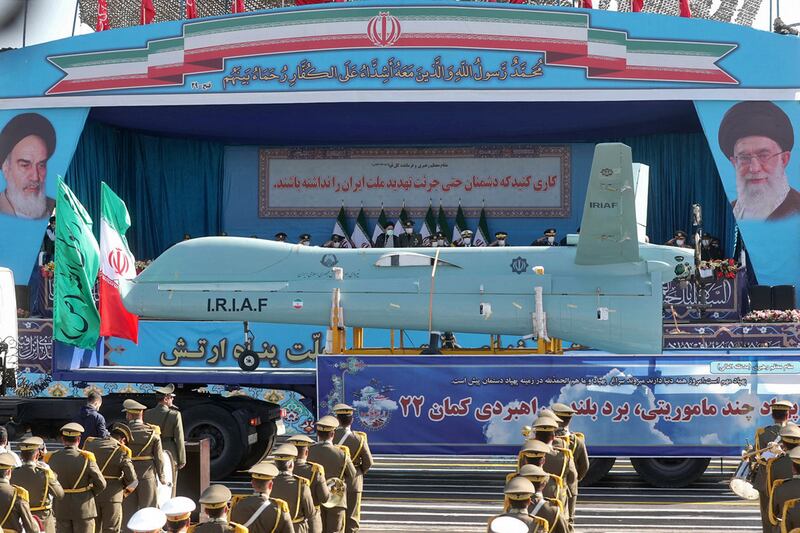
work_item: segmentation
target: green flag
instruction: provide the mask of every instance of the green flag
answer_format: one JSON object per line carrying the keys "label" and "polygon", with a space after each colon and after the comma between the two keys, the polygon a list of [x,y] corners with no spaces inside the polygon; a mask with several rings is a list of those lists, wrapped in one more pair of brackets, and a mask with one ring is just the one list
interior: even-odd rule
{"label": "green flag", "polygon": [[384,232],[385,225],[389,222],[382,205],[379,216],[373,231],[372,240],[373,243],[377,242],[377,238]]}
{"label": "green flag", "polygon": [[92,293],[98,273],[100,260],[99,246],[92,232],[92,221],[85,209],[59,176],[56,204],[56,229],[53,320],[53,338],[64,343],[86,349],[94,349],[99,336],[100,317]]}
{"label": "green flag", "polygon": [[450,235],[450,230],[445,211],[441,204],[438,211],[437,224],[437,230],[443,234],[446,240]]}
{"label": "green flag", "polygon": [[436,218],[432,207],[430,204],[426,213],[424,221],[420,231],[420,234],[423,242],[423,246],[430,246],[431,239],[435,238],[436,228]]}
{"label": "green flag", "polygon": [[411,219],[410,218],[406,210],[404,205],[403,205],[400,212],[398,216],[398,220],[396,221],[394,230],[396,236],[402,235],[404,230],[404,224]]}
{"label": "green flag", "polygon": [[453,243],[457,243],[461,241],[461,232],[468,229],[465,215],[460,204],[459,204],[456,215],[455,224],[453,229],[452,240]]}
{"label": "green flag", "polygon": [[477,230],[475,234],[474,246],[481,247],[488,246],[491,242],[489,235],[488,223],[486,217],[485,208],[481,208],[480,216]]}
{"label": "green flag", "polygon": [[372,247],[372,243],[369,237],[367,226],[367,218],[362,206],[357,217],[355,227],[351,236],[351,241],[354,248],[367,248]]}

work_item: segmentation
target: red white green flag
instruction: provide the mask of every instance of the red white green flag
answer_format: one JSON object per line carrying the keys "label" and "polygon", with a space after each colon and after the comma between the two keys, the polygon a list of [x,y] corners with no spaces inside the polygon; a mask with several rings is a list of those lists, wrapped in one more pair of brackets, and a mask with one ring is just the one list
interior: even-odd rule
{"label": "red white green flag", "polygon": [[131,225],[130,218],[125,203],[102,181],[101,186],[101,199],[102,203],[100,236],[101,266],[99,278],[99,287],[100,335],[123,338],[138,342],[138,317],[125,309],[119,290],[120,279],[132,279],[136,276],[135,259],[128,246],[125,234]]}

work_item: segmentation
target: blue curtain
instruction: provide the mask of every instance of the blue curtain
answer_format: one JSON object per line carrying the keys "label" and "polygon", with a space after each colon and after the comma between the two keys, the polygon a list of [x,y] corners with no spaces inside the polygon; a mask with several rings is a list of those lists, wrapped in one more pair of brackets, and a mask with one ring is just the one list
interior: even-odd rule
{"label": "blue curtain", "polygon": [[152,259],[181,239],[186,232],[193,237],[219,234],[221,226],[224,148],[222,143],[152,136],[88,121],[86,125],[65,179],[67,183],[86,207],[95,222],[95,228],[99,230],[100,200],[100,181],[104,181],[126,202],[133,224],[128,233],[129,242],[136,259]]}

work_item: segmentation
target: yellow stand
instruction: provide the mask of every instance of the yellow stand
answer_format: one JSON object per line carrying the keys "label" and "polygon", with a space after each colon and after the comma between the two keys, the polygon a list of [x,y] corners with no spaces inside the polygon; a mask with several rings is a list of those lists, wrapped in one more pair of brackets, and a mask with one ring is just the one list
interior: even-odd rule
{"label": "yellow stand", "polygon": [[536,354],[544,354],[563,355],[563,351],[562,340],[557,338],[552,338],[548,341],[540,338],[537,342],[537,347]]}

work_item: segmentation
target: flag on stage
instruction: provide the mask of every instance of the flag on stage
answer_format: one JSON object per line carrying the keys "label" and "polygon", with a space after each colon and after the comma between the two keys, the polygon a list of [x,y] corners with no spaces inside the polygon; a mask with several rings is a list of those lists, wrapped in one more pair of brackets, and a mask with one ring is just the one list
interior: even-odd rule
{"label": "flag on stage", "polygon": [[589,9],[593,9],[593,5],[592,0],[582,0],[582,1],[581,7],[584,8]]}
{"label": "flag on stage", "polygon": [[108,30],[110,29],[110,25],[108,17],[108,9],[107,0],[98,0],[96,28],[94,29],[98,32]]}
{"label": "flag on stage", "polygon": [[436,232],[436,218],[431,204],[426,213],[420,232],[423,246],[430,246],[431,240],[433,239]]}
{"label": "flag on stage", "polygon": [[446,213],[441,204],[438,211],[437,224],[437,231],[442,233],[445,239],[447,239],[447,236],[450,235],[450,230],[449,225],[447,219]]}
{"label": "flag on stage", "polygon": [[410,218],[405,208],[404,204],[403,204],[394,228],[394,235],[398,236],[398,237],[404,233],[404,224],[411,219]]}
{"label": "flag on stage", "polygon": [[456,215],[456,217],[452,235],[452,243],[457,243],[461,241],[461,232],[467,229],[466,217],[463,212],[461,205],[459,204]]}
{"label": "flag on stage", "polygon": [[377,242],[377,238],[384,232],[385,225],[389,222],[382,205],[377,222],[373,231],[372,240],[373,243]]}
{"label": "flag on stage", "polygon": [[119,288],[120,280],[130,280],[136,276],[135,259],[129,248],[125,235],[131,224],[130,217],[125,204],[108,186],[105,182],[101,182],[101,221],[100,236],[101,266],[99,279],[100,335],[128,339],[138,344],[138,317],[124,308]]}
{"label": "flag on stage", "polygon": [[631,11],[634,12],[640,12],[643,8],[644,0],[631,0]]}
{"label": "flag on stage", "polygon": [[367,227],[367,219],[362,205],[357,217],[355,227],[351,236],[351,241],[354,248],[368,248],[373,247],[369,237]]}
{"label": "flag on stage", "polygon": [[86,349],[95,349],[99,335],[100,318],[94,300],[92,292],[97,276],[99,267],[99,247],[92,233],[92,221],[85,209],[62,179],[58,176],[58,195],[56,201],[56,215],[58,222],[56,228],[54,287],[53,310],[53,338],[64,343]]}
{"label": "flag on stage", "polygon": [[246,8],[245,10],[244,0],[232,0],[231,7],[231,13],[234,14],[241,13],[245,12]]}
{"label": "flag on stage", "polygon": [[332,235],[340,235],[343,239],[341,248],[353,248],[352,244],[349,238],[350,233],[347,227],[347,218],[344,206],[342,206],[337,217],[332,231]]}
{"label": "flag on stage", "polygon": [[154,7],[153,0],[141,0],[140,11],[140,25],[148,24],[152,23],[155,17],[156,12]]}
{"label": "flag on stage", "polygon": [[477,230],[475,234],[475,237],[473,245],[476,247],[483,247],[488,246],[490,242],[488,225],[485,212],[485,208],[481,208],[480,216]]}
{"label": "flag on stage", "polygon": [[198,15],[196,1],[198,0],[185,0],[185,19],[191,19],[198,18]]}
{"label": "flag on stage", "polygon": [[689,0],[680,0],[680,16],[686,18],[692,18],[692,15],[689,3]]}

